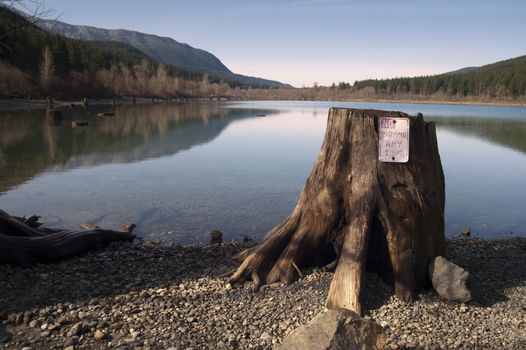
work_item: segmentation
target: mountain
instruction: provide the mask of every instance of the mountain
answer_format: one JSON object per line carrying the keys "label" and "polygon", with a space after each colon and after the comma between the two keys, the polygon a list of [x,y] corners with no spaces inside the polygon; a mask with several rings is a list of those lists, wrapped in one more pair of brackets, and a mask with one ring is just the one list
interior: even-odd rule
{"label": "mountain", "polygon": [[48,20],[37,23],[41,28],[60,35],[75,39],[93,41],[112,41],[128,43],[153,59],[162,62],[192,69],[201,69],[228,73],[232,73],[217,57],[206,51],[194,48],[186,44],[180,43],[170,38],[164,37],[127,30],[119,29],[110,30],[88,26],[78,25],[73,25],[54,20]]}
{"label": "mountain", "polygon": [[526,55],[478,67],[469,67],[454,71],[437,75],[408,78],[402,78],[356,81],[353,86],[356,91],[372,86],[376,94],[385,96],[402,94],[421,95],[428,96],[433,95],[449,97],[466,97],[464,96],[506,99],[526,98]]}
{"label": "mountain", "polygon": [[259,78],[246,76],[233,73],[215,56],[207,51],[195,48],[187,44],[181,43],[171,38],[158,36],[129,30],[119,29],[106,29],[80,25],[74,25],[54,20],[47,20],[36,23],[42,28],[46,30],[69,38],[90,41],[108,41],[126,43],[137,49],[156,61],[173,65],[180,68],[201,73],[207,73],[211,76],[221,79],[236,82],[243,85],[278,87],[291,87],[280,82]]}

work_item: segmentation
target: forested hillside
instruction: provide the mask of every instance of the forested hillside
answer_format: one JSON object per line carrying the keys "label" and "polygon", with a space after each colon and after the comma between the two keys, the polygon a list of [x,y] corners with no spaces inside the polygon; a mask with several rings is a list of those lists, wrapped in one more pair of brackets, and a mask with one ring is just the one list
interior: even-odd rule
{"label": "forested hillside", "polygon": [[46,30],[69,38],[82,40],[95,41],[108,41],[126,43],[136,48],[157,61],[188,68],[231,73],[229,69],[216,57],[212,54],[206,51],[194,48],[186,44],[180,43],[170,38],[157,36],[124,29],[106,29],[87,26],[70,24],[55,20],[45,20],[37,23],[38,26]]}
{"label": "forested hillside", "polygon": [[471,67],[452,72],[431,76],[426,76],[410,78],[402,78],[358,81],[354,83],[353,89],[360,90],[367,88],[373,88],[375,93],[379,95],[395,95],[406,94],[431,96],[436,95],[450,97],[469,97],[467,96],[494,98],[524,98],[526,94],[526,56],[519,57],[479,67]]}
{"label": "forested hillside", "polygon": [[172,65],[181,69],[209,75],[216,80],[228,81],[230,86],[275,87],[291,87],[277,81],[242,75],[233,73],[215,56],[211,53],[177,41],[171,38],[122,29],[108,29],[79,25],[74,25],[54,20],[46,20],[37,22],[38,27],[69,38],[93,41],[109,41],[126,43],[136,48],[158,62]]}
{"label": "forested hillside", "polygon": [[167,97],[200,97],[223,96],[230,90],[238,87],[245,88],[250,87],[238,81],[229,80],[155,61],[129,44],[109,41],[85,41],[72,39],[48,32],[39,28],[25,18],[6,7],[0,5],[0,80],[0,96],[24,97],[29,95],[36,96],[52,95],[59,98],[116,96]]}

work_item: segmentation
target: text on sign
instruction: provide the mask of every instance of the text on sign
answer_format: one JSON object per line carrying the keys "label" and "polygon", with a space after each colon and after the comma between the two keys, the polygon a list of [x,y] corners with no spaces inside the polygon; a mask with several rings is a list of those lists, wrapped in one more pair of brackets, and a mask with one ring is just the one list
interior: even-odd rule
{"label": "text on sign", "polygon": [[409,161],[409,127],[410,123],[408,118],[402,118],[380,117],[379,140],[379,160],[383,162],[393,162],[404,163]]}

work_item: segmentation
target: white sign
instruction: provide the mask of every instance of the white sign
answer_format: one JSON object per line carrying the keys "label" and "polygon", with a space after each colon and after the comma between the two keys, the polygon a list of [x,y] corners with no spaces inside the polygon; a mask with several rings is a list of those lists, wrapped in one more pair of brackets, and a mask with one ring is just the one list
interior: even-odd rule
{"label": "white sign", "polygon": [[380,117],[379,138],[379,160],[382,162],[387,162],[406,163],[409,159],[409,127],[410,123],[408,118],[400,118]]}

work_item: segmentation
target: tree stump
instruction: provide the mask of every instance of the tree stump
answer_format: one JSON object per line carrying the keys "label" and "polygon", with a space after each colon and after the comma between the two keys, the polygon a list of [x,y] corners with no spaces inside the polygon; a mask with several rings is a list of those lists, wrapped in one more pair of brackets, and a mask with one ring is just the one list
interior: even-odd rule
{"label": "tree stump", "polygon": [[[242,262],[229,281],[236,282],[245,278],[251,278],[256,291],[261,284],[261,276],[265,273],[267,283],[281,282],[290,283],[299,275],[302,266],[324,264],[336,259],[337,265],[327,300],[327,308],[346,308],[361,315],[361,295],[363,274],[366,267],[394,285],[396,296],[405,301],[411,301],[419,290],[430,285],[427,267],[434,257],[445,254],[444,219],[445,188],[434,124],[423,120],[422,114],[412,118],[405,113],[374,110],[342,109],[332,108],[329,112],[327,127],[323,145],[295,208],[283,222],[267,233],[260,244],[235,256]],[[384,163],[379,160],[379,125],[381,117],[408,118],[410,127],[409,140],[409,159],[407,163]]]}

